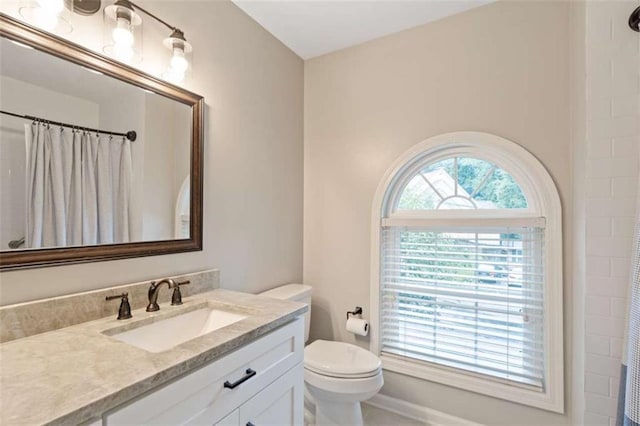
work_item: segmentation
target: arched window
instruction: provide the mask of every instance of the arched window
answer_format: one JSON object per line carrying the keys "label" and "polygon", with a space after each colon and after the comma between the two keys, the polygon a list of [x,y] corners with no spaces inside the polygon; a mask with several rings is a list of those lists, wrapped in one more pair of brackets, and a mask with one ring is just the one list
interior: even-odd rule
{"label": "arched window", "polygon": [[551,178],[536,158],[515,143],[485,133],[461,132],[434,137],[411,149],[388,171],[378,190],[373,209],[372,307],[378,311],[374,318],[372,348],[383,358],[383,368],[554,411],[563,412],[562,283],[562,259],[561,212],[559,196]]}
{"label": "arched window", "polygon": [[174,237],[177,239],[186,239],[190,238],[190,200],[191,202],[190,193],[190,175],[187,175],[182,184],[177,198],[174,219]]}

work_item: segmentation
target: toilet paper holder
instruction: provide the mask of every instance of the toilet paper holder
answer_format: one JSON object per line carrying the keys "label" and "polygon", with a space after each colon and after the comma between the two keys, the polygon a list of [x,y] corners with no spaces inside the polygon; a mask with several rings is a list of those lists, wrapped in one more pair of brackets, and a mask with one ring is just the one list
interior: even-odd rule
{"label": "toilet paper holder", "polygon": [[362,307],[359,307],[357,305],[354,311],[349,311],[346,313],[347,319],[348,320],[351,314],[352,315],[362,315],[363,311]]}

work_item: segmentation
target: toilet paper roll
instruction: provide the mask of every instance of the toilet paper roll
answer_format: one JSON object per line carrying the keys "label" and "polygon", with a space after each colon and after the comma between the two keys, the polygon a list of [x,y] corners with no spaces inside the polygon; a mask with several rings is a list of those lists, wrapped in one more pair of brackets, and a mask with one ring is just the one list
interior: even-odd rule
{"label": "toilet paper roll", "polygon": [[350,317],[346,323],[346,329],[350,332],[362,336],[366,336],[369,331],[369,324],[367,320],[356,318]]}

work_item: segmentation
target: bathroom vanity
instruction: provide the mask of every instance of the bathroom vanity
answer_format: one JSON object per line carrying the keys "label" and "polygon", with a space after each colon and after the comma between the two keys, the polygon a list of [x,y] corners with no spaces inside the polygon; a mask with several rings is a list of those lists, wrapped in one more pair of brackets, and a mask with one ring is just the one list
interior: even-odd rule
{"label": "bathroom vanity", "polygon": [[301,320],[298,319],[242,347],[234,352],[193,371],[168,384],[153,390],[104,414],[95,424],[116,425],[138,424],[197,425],[208,424],[230,425],[263,424],[294,425],[302,423],[303,391],[302,349]]}
{"label": "bathroom vanity", "polygon": [[149,313],[142,309],[133,310],[133,319],[120,322],[113,316],[10,341],[0,345],[0,381],[2,385],[2,406],[0,424],[82,424],[86,425],[161,424],[255,425],[266,424],[301,425],[303,421],[303,375],[304,315],[307,305],[218,289],[185,298],[183,306],[160,303],[160,311]]}

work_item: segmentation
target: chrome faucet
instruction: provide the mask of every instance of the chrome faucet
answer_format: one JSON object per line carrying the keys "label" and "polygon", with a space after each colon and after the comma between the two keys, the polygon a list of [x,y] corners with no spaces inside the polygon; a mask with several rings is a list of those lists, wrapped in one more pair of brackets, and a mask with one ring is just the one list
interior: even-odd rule
{"label": "chrome faucet", "polygon": [[159,292],[160,286],[165,283],[167,284],[169,289],[173,289],[171,305],[182,305],[182,297],[179,286],[189,284],[191,281],[176,282],[172,279],[168,279],[163,279],[157,282],[152,282],[148,291],[148,297],[149,303],[145,310],[148,312],[154,312],[160,310],[157,300]]}

